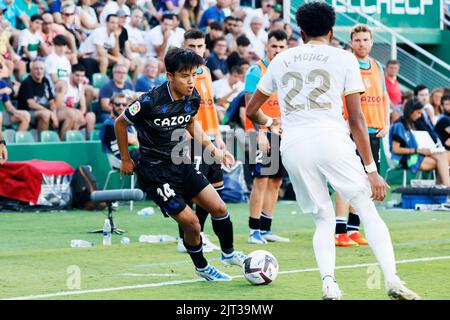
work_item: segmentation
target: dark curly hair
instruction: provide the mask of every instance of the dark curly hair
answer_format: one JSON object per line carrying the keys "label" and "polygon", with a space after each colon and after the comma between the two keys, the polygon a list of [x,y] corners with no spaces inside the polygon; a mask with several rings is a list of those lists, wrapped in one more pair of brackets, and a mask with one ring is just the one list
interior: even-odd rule
{"label": "dark curly hair", "polygon": [[298,25],[305,34],[311,37],[323,36],[328,34],[335,24],[336,16],[333,7],[324,2],[309,2],[305,3],[298,8],[296,14],[296,20]]}

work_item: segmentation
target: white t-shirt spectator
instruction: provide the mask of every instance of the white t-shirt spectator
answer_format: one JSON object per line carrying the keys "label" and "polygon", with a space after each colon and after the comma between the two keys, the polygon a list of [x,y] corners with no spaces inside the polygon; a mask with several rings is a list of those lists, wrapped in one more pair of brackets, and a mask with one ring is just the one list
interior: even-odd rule
{"label": "white t-shirt spectator", "polygon": [[115,47],[116,43],[114,32],[108,35],[106,27],[101,27],[96,29],[95,29],[81,45],[80,48],[80,52],[87,53],[89,54],[86,56],[95,56],[98,54],[97,50],[96,45],[100,45],[107,51]]}
{"label": "white t-shirt spectator", "polygon": [[235,93],[229,97],[227,101],[230,102],[241,92],[243,91],[245,86],[243,82],[239,81],[233,85],[233,87],[230,86],[227,77],[223,77],[225,78],[219,80],[213,81],[212,86],[213,84],[214,97],[217,99],[223,98],[227,95],[235,88],[237,89]]}
{"label": "white t-shirt spectator", "polygon": [[[128,40],[130,44],[135,45],[145,45],[145,33],[141,30],[130,25],[127,25],[126,28],[128,35]],[[139,54],[138,52],[134,52],[133,51],[132,56],[133,59],[141,57],[144,58],[146,54]]]}
{"label": "white t-shirt spectator", "polygon": [[247,31],[246,32],[245,34],[248,38],[250,42],[250,51],[254,52],[258,55],[260,59],[263,59],[265,55],[265,47],[268,39],[268,33],[265,31],[261,29],[258,34],[259,35],[255,35],[251,30]]}
{"label": "white t-shirt spectator", "polygon": [[179,48],[183,45],[184,39],[185,30],[183,28],[177,27],[175,30],[173,45],[174,46]]}
{"label": "white t-shirt spectator", "polygon": [[69,60],[66,56],[59,56],[55,53],[51,53],[46,59],[45,64],[45,68],[46,74],[49,78],[50,80],[50,74],[56,74],[57,79],[64,79],[64,80],[68,79],[71,72],[71,64]]}
{"label": "white t-shirt spectator", "polygon": [[141,30],[137,28],[130,26],[132,25],[128,25],[127,24],[126,29],[128,33],[128,41],[132,44],[136,45],[140,45],[145,44],[144,37],[145,33]]}
{"label": "white t-shirt spectator", "polygon": [[250,25],[253,18],[253,17],[258,16],[262,18],[263,20],[263,28],[266,29],[270,28],[270,20],[268,15],[263,13],[262,9],[260,8],[256,9],[248,8],[241,8],[246,12],[246,16],[244,20],[243,25],[244,30],[250,30]]}
{"label": "white t-shirt spectator", "polygon": [[26,47],[32,59],[36,58],[38,55],[38,51],[40,44],[44,42],[43,38],[39,32],[34,33],[33,35],[29,29],[25,29],[20,32],[19,39],[19,45],[18,43],[19,53],[24,57],[26,56],[25,55],[22,48]]}
{"label": "white t-shirt spectator", "polygon": [[[158,57],[155,47],[161,46],[163,44],[164,38],[161,30],[161,26],[158,25],[145,34],[145,43],[147,50],[147,57]],[[166,53],[170,47],[180,47],[184,40],[184,30],[182,37],[180,31],[175,31],[171,30],[171,36],[169,37],[168,44],[166,48]]]}
{"label": "white t-shirt spectator", "polygon": [[79,108],[79,105],[81,97],[82,90],[82,86],[81,82],[77,87],[72,86],[69,79],[67,79],[66,81],[65,79],[67,86],[67,90],[63,100],[66,105],[67,106],[71,108]]}
{"label": "white t-shirt spectator", "polygon": [[130,14],[131,15],[129,7],[125,4],[121,7],[120,8],[116,1],[112,1],[110,0],[105,6],[102,11],[101,16],[100,14],[99,20],[102,25],[106,24],[106,19],[108,15],[112,14],[116,14],[119,9],[123,9],[128,16],[127,19],[127,24],[129,21]]}
{"label": "white t-shirt spectator", "polygon": [[[81,6],[78,6],[77,9],[78,13],[81,17],[81,14],[87,22],[91,24],[95,24],[99,23],[95,10],[91,7],[85,8]],[[83,31],[88,35],[93,31],[92,29],[88,29],[82,26]]]}

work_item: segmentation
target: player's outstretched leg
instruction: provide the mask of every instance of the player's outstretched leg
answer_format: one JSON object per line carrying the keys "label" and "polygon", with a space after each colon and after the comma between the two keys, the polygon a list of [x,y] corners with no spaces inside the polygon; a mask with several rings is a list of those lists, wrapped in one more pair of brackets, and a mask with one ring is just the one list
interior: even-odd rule
{"label": "player's outstretched leg", "polygon": [[[203,243],[204,252],[211,252],[215,250],[220,250],[220,248],[210,240],[209,235],[207,235],[204,231],[204,227],[207,219],[209,215],[209,212],[197,205],[196,208],[196,214],[199,219],[201,227],[201,232]],[[215,189],[219,195],[220,196],[223,189],[223,184],[217,187],[213,185]]]}
{"label": "player's outstretched leg", "polygon": [[209,265],[203,254],[203,246],[200,231],[200,224],[198,218],[189,206],[186,206],[185,209],[178,214],[172,217],[176,220],[181,227],[184,233],[184,245],[195,266],[195,272],[200,276],[204,278],[208,281],[229,281],[233,279],[230,276],[218,270],[213,266]]}
{"label": "player's outstretched leg", "polygon": [[313,238],[313,246],[316,259],[319,268],[323,283],[322,291],[323,291],[323,300],[342,300],[342,294],[336,281],[334,276],[335,262],[335,245],[334,236],[335,226],[334,211],[331,198],[324,207],[320,208],[318,212],[312,215],[316,225],[316,229]]}
{"label": "player's outstretched leg", "polygon": [[[214,250],[218,250],[220,249],[209,240],[207,235],[203,233],[204,227],[208,214],[208,212],[202,208],[198,206],[196,206],[195,211],[195,213],[198,217],[201,228],[201,234],[203,245],[203,252],[206,253],[212,252]],[[183,253],[187,253],[187,251],[184,245],[184,240],[183,242],[184,234],[183,230],[180,225],[178,226],[179,232],[179,238],[177,246],[177,252]],[[189,206],[192,207],[192,204]]]}
{"label": "player's outstretched leg", "polygon": [[405,287],[403,283],[397,275],[394,252],[390,235],[386,225],[379,215],[372,200],[367,195],[361,194],[350,201],[352,205],[359,213],[366,232],[366,236],[369,244],[383,272],[385,280],[385,284],[389,297],[396,300],[417,300],[421,298],[418,295]]}
{"label": "player's outstretched leg", "polygon": [[203,208],[211,214],[212,223],[213,229],[219,240],[222,253],[221,258],[222,262],[227,266],[232,265],[242,266],[246,257],[242,252],[234,251],[233,238],[233,226],[226,205],[212,186],[213,185],[208,185],[198,194],[191,200],[195,203]]}

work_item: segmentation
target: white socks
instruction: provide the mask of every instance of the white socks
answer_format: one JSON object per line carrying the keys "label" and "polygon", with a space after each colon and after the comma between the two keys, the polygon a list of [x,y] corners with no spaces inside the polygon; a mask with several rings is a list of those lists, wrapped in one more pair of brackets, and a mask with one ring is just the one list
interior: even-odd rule
{"label": "white socks", "polygon": [[362,195],[350,201],[352,205],[360,215],[359,215],[364,226],[366,238],[384,274],[385,282],[399,281],[396,271],[395,258],[391,238],[388,229],[386,225],[379,215],[372,200],[366,196]]}
{"label": "white socks", "polygon": [[316,229],[313,238],[313,246],[316,259],[320,271],[321,277],[330,276],[334,278],[335,260],[335,240],[334,236],[335,232],[335,215],[331,200],[330,200],[325,209],[321,209],[317,214],[312,214],[316,225]]}
{"label": "white socks", "polygon": [[[351,201],[351,205],[360,213],[360,217],[364,226],[367,239],[372,250],[384,274],[385,282],[398,282],[399,278],[396,274],[395,258],[390,235],[386,225],[379,215],[372,200],[365,195],[362,195]],[[325,208],[320,210],[317,214],[313,214],[316,227],[313,239],[313,246],[316,259],[322,278],[326,276],[330,276],[334,278],[335,260],[335,242],[334,237],[336,220],[334,209],[330,200]]]}

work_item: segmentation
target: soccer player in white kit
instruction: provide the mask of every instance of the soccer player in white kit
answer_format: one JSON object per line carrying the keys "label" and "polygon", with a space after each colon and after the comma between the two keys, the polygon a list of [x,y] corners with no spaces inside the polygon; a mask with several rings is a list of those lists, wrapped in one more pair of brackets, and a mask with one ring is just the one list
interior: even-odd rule
{"label": "soccer player in white kit", "polygon": [[[368,241],[382,269],[388,295],[393,299],[415,300],[421,298],[404,286],[397,275],[394,253],[388,229],[376,210],[373,200],[383,200],[386,195],[387,183],[378,175],[376,166],[372,156],[367,129],[360,107],[360,94],[364,89],[357,60],[351,53],[328,45],[333,36],[333,28],[335,21],[335,13],[333,8],[324,2],[308,2],[299,7],[296,14],[296,19],[305,45],[287,50],[277,55],[260,81],[247,109],[247,116],[255,123],[268,127],[279,124],[279,120],[268,117],[259,108],[274,92],[278,90],[283,130],[280,149],[283,163],[287,170],[295,191],[298,204],[304,212],[311,212],[317,227],[313,239],[313,247],[323,282],[323,299],[342,299],[342,294],[334,277],[335,261],[335,246],[334,233],[335,225],[334,210],[327,186],[327,182],[360,212]],[[345,96],[349,117],[348,121],[354,142],[350,139],[349,131],[342,115],[342,95]],[[355,151],[355,142],[365,166],[363,167]]]}

